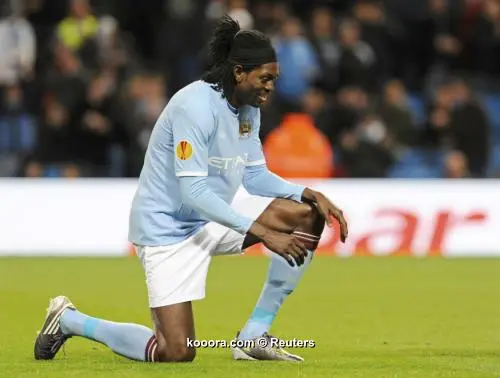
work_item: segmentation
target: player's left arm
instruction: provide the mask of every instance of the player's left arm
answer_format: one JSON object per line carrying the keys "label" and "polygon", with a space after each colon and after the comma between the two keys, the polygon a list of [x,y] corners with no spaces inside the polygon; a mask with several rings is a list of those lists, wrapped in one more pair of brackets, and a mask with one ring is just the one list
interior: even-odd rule
{"label": "player's left arm", "polygon": [[245,167],[243,179],[243,186],[250,194],[275,198],[286,198],[301,202],[305,186],[294,184],[281,178],[268,170],[259,134],[260,125],[260,112],[257,112],[257,116],[254,119],[254,128],[249,138],[245,143],[245,151],[248,155],[247,161]]}
{"label": "player's left arm", "polygon": [[302,201],[303,192],[307,188],[302,185],[295,184],[285,180],[268,170],[267,165],[264,163],[256,165],[246,165],[243,180],[243,185],[247,192],[251,194],[265,197],[282,198],[292,199],[298,202]]}
{"label": "player's left arm", "polygon": [[316,204],[317,208],[324,218],[328,226],[332,228],[332,216],[339,222],[341,230],[341,241],[344,242],[348,234],[348,227],[342,211],[335,205],[322,193],[301,185],[292,183],[278,176],[270,171],[267,167],[259,136],[258,129],[254,131],[248,146],[248,160],[245,168],[243,180],[243,185],[247,192],[254,195],[277,198],[286,198],[295,200],[298,202],[307,202]]}

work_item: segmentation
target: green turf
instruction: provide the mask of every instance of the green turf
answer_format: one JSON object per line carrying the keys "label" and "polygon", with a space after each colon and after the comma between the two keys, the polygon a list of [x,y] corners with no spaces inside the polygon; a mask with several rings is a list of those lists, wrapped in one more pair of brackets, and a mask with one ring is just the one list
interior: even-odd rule
{"label": "green turf", "polygon": [[[273,332],[285,339],[294,338],[315,340],[316,348],[294,351],[305,356],[306,363],[292,364],[276,362],[241,362],[231,360],[229,350],[200,349],[193,364],[155,365],[131,362],[112,353],[103,346],[81,339],[71,339],[53,362],[33,361],[32,354],[34,336],[43,320],[49,297],[61,294],[68,295],[82,312],[118,321],[128,321],[149,324],[146,293],[141,268],[135,259],[0,259],[1,338],[0,347],[0,377],[168,377],[172,376],[271,377],[485,377],[500,376],[500,260],[464,260],[380,258],[340,259],[316,257],[298,289],[286,302],[275,323]],[[267,259],[260,257],[220,257],[215,259],[209,274],[208,298],[195,304],[197,338],[230,340],[249,314],[260,291],[266,273]]]}

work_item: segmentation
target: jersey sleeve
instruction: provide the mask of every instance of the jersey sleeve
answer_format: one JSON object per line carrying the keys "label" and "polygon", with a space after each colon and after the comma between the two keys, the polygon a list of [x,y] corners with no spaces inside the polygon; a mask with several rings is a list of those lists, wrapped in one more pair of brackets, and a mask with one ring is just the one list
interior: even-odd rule
{"label": "jersey sleeve", "polygon": [[251,134],[248,141],[246,149],[247,149],[248,157],[246,165],[248,167],[261,165],[265,165],[266,162],[260,137],[260,110],[256,110],[253,116],[253,121],[254,129]]}
{"label": "jersey sleeve", "polygon": [[212,113],[207,109],[197,106],[190,108],[185,105],[176,108],[172,113],[171,122],[172,122],[173,144],[175,159],[175,173],[177,177],[188,176],[208,176],[208,152],[210,139],[215,127],[215,122]]}

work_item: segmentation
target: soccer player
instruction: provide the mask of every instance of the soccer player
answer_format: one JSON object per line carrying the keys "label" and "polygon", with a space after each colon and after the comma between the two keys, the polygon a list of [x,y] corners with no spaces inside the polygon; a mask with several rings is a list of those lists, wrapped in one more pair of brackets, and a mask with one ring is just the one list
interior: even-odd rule
{"label": "soccer player", "polygon": [[[226,16],[217,25],[210,46],[211,65],[201,80],[191,83],[174,95],[160,116],[152,133],[130,214],[130,241],[134,243],[145,273],[154,330],[141,325],[114,322],[89,316],[77,310],[67,297],[61,296],[51,300],[43,326],[35,342],[34,353],[36,359],[52,359],[68,338],[79,336],[102,343],[118,354],[134,360],[153,362],[193,361],[196,350],[186,341],[196,339],[191,301],[204,299],[206,276],[212,256],[223,254],[238,254],[259,241],[272,251],[268,276],[255,308],[247,322],[237,335],[242,341],[269,337],[269,329],[284,300],[296,287],[304,271],[310,263],[326,221],[330,227],[334,217],[340,223],[342,242],[347,236],[347,225],[341,211],[322,194],[309,188],[287,182],[267,170],[259,138],[260,106],[266,102],[279,75],[279,68],[271,41],[259,31],[242,31],[235,21]],[[303,361],[303,359],[282,349],[256,346],[251,348],[232,348],[233,359]],[[241,182],[250,194],[269,198],[264,209],[255,207],[253,214],[245,214],[234,209],[231,204]]]}

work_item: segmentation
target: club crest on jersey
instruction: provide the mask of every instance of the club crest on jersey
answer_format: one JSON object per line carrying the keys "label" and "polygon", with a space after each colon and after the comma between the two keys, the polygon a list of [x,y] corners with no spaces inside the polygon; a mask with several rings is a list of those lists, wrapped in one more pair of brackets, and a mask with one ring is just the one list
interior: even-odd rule
{"label": "club crest on jersey", "polygon": [[247,119],[245,119],[240,122],[239,129],[240,136],[241,138],[245,138],[249,137],[252,131],[252,126],[251,122]]}
{"label": "club crest on jersey", "polygon": [[187,160],[192,156],[193,150],[192,146],[188,141],[184,140],[182,140],[177,144],[176,151],[176,156],[181,160]]}

